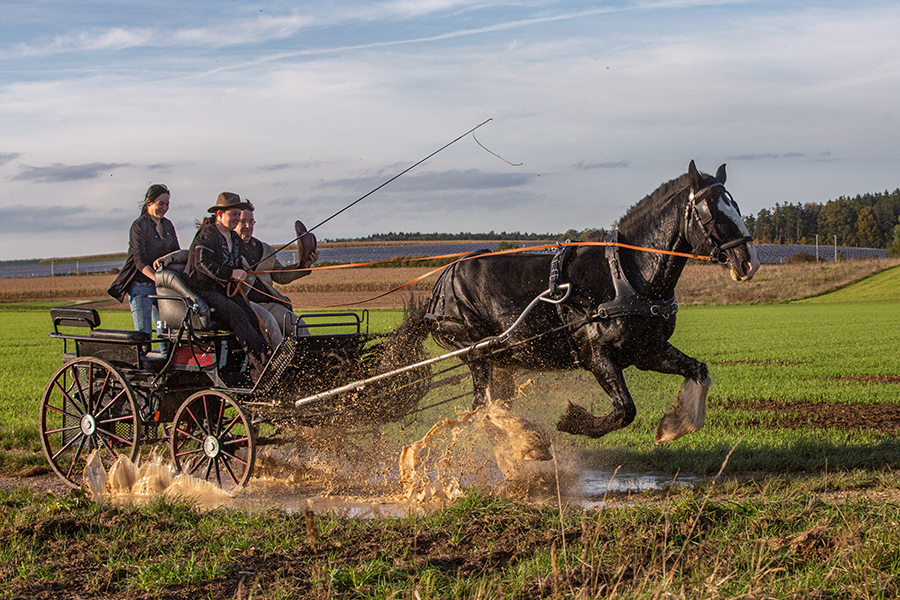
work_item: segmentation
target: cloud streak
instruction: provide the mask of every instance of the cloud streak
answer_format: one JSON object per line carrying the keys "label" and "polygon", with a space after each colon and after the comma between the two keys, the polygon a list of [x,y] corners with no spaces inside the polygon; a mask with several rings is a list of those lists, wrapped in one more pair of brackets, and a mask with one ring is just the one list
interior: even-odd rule
{"label": "cloud streak", "polygon": [[15,160],[22,155],[19,153],[15,153],[10,152],[6,153],[0,153],[0,167]]}
{"label": "cloud streak", "polygon": [[[490,173],[475,169],[451,170],[410,176],[396,180],[390,187],[384,188],[384,192],[432,192],[456,190],[493,190],[505,188],[519,187],[527,184],[536,175],[528,173]],[[377,176],[339,179],[320,183],[318,189],[337,188],[348,190],[364,190],[377,187],[390,178]]]}
{"label": "cloud streak", "polygon": [[46,206],[28,206],[18,204],[10,206],[0,206],[0,234],[25,234],[61,232],[85,232],[105,231],[113,228],[127,230],[128,223],[132,220],[121,211],[111,213],[97,214],[96,210],[84,205],[66,205],[58,204]]}
{"label": "cloud streak", "polygon": [[40,183],[55,183],[95,179],[108,172],[120,168],[130,166],[126,163],[99,163],[95,162],[81,165],[71,165],[55,164],[45,167],[23,166],[21,172],[9,179],[13,181],[32,181]]}

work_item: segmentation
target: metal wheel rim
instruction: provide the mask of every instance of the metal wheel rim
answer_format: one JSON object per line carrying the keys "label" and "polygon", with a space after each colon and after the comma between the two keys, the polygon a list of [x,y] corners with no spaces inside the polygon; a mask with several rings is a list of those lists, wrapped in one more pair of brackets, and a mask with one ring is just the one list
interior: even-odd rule
{"label": "metal wheel rim", "polygon": [[89,357],[81,357],[68,362],[58,369],[51,378],[41,398],[39,426],[43,453],[53,471],[72,488],[80,487],[83,471],[91,452],[99,448],[101,461],[107,472],[119,456],[127,456],[133,461],[137,459],[140,446],[140,416],[134,393],[129,383],[115,367],[103,360]]}
{"label": "metal wheel rim", "polygon": [[170,452],[176,470],[211,482],[226,490],[244,486],[251,476],[256,453],[256,432],[245,409],[227,394],[213,390],[197,392],[184,401],[177,411],[173,421],[170,442]]}

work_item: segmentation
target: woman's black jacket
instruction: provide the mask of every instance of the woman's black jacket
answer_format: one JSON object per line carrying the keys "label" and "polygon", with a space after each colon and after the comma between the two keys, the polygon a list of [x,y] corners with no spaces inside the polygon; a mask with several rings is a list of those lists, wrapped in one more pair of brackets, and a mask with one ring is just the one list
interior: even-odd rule
{"label": "woman's black jacket", "polygon": [[144,213],[133,222],[130,231],[128,253],[125,264],[114,281],[108,289],[110,295],[122,302],[134,281],[146,283],[154,282],[142,273],[142,269],[146,266],[152,267],[153,262],[160,257],[180,249],[180,247],[173,224],[163,216],[161,220],[162,236],[157,230],[156,224],[148,213]]}

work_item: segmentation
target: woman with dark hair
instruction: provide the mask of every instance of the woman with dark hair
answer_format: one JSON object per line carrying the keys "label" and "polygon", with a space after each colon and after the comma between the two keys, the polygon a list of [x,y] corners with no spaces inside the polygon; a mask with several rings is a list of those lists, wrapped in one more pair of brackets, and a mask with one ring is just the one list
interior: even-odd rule
{"label": "woman with dark hair", "polygon": [[[184,262],[187,253],[181,250],[173,224],[165,216],[169,208],[170,200],[170,192],[164,184],[154,184],[149,187],[141,204],[141,215],[131,225],[128,253],[124,266],[108,290],[109,294],[122,302],[126,294],[129,298],[135,330],[151,333],[158,320],[158,312],[156,302],[148,296],[155,295],[155,270],[171,261]],[[164,345],[162,349],[163,356],[166,349]]]}
{"label": "woman with dark hair", "polygon": [[250,376],[255,383],[264,369],[270,351],[259,325],[255,312],[241,294],[229,294],[229,284],[236,286],[246,279],[247,273],[242,267],[242,257],[246,255],[246,249],[239,235],[233,231],[241,219],[241,211],[249,206],[236,194],[224,192],[218,196],[216,205],[207,210],[213,214],[198,223],[198,231],[190,247],[185,272],[188,284],[216,312],[216,318],[234,332],[238,341],[246,352],[250,361]]}

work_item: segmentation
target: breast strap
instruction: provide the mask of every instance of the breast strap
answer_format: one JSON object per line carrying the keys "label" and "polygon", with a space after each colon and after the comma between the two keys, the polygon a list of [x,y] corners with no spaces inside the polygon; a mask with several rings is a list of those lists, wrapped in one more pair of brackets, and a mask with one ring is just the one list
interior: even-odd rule
{"label": "breast strap", "polygon": [[600,320],[626,316],[663,317],[667,319],[678,312],[678,305],[674,296],[667,301],[658,301],[647,299],[636,292],[628,280],[621,266],[617,244],[618,231],[607,233],[605,241],[611,244],[606,246],[605,254],[608,261],[615,292],[615,298],[611,301],[599,305],[591,316],[591,320]]}

